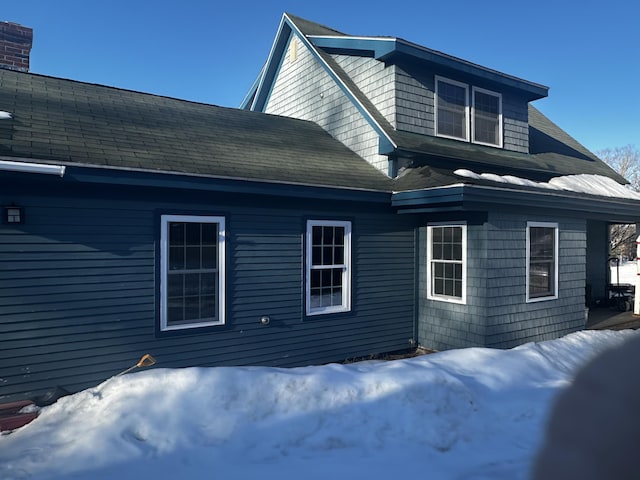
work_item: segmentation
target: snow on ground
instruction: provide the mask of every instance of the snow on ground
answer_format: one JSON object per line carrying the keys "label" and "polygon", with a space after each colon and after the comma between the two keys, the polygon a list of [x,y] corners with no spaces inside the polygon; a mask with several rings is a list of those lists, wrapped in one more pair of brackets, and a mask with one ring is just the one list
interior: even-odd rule
{"label": "snow on ground", "polygon": [[[618,269],[616,266],[614,261],[610,261],[610,268],[611,274],[610,278],[612,283],[626,283],[628,284],[635,285],[637,273],[636,261],[630,262],[621,262]],[[618,281],[618,274],[619,276],[619,282]]]}
{"label": "snow on ground", "polygon": [[64,398],[44,409],[34,422],[8,435],[0,436],[0,476],[3,480],[64,478],[85,479],[229,479],[371,479],[417,475],[432,479],[526,479],[543,434],[544,424],[553,397],[570,383],[577,369],[594,355],[637,334],[631,331],[585,331],[547,342],[531,343],[509,350],[470,348],[393,361],[375,361],[284,369],[263,367],[235,367],[168,369],[157,368],[110,379],[100,385]]}

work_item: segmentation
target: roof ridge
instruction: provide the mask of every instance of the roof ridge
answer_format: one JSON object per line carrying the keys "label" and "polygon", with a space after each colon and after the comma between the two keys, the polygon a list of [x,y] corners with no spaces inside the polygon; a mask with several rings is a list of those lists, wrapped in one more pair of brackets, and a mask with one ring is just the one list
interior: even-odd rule
{"label": "roof ridge", "polygon": [[[305,36],[314,35],[319,35],[316,33],[307,33],[305,30],[309,27],[313,27],[325,30],[332,32],[340,36],[352,36],[345,33],[337,30],[333,28],[316,22],[311,21],[301,17],[285,12],[284,15],[293,23],[294,23]],[[308,24],[306,26],[307,28],[302,28],[304,24]]]}
{"label": "roof ridge", "polygon": [[207,106],[235,110],[237,110],[237,107],[232,107],[199,101],[186,99],[173,96],[154,93],[122,87],[93,82],[55,76],[32,72],[25,72],[7,69],[0,69],[1,74],[8,74],[10,73],[41,78],[45,80],[50,80],[69,83],[91,87],[107,89],[120,92],[135,94],[143,96],[160,98],[197,105]]}

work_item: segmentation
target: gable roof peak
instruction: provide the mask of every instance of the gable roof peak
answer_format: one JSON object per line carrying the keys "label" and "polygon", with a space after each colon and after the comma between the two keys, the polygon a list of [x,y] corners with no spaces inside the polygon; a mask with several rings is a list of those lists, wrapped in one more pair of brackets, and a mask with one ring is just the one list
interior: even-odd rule
{"label": "gable roof peak", "polygon": [[349,36],[349,35],[332,28],[316,22],[311,21],[295,15],[285,12],[283,15],[283,20],[288,19],[293,24],[294,24],[299,31],[306,36],[320,35]]}

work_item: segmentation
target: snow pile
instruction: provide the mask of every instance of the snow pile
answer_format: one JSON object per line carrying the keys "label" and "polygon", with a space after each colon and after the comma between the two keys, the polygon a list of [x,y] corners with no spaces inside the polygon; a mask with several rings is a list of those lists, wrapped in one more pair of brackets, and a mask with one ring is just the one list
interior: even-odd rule
{"label": "snow pile", "polygon": [[631,338],[633,331],[578,332],[554,341],[532,343],[510,350],[471,348],[388,362],[376,361],[287,369],[260,367],[235,367],[172,369],[159,368],[111,379],[96,387],[65,398],[43,409],[38,419],[12,434],[0,436],[0,476],[3,480],[60,478],[91,479],[137,479],[214,478],[235,479],[265,478],[298,479],[303,471],[305,479],[379,478],[391,475],[423,475],[428,471],[430,478],[525,479],[539,444],[551,399],[569,383],[577,368],[598,352]]}
{"label": "snow pile", "polygon": [[491,173],[483,173],[479,174],[466,169],[457,169],[453,173],[462,177],[487,180],[512,185],[525,186],[555,190],[561,190],[617,198],[640,200],[640,193],[634,191],[610,178],[598,175],[584,174],[561,176],[553,178],[548,182],[536,182],[531,180],[509,175],[503,176]]}

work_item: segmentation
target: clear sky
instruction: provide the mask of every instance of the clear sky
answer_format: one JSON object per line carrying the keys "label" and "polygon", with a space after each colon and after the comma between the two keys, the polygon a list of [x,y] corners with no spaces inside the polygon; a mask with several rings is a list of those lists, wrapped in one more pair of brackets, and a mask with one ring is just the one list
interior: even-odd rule
{"label": "clear sky", "polygon": [[34,28],[31,72],[232,107],[239,105],[266,59],[284,11],[353,35],[399,37],[476,63],[550,87],[549,97],[533,104],[592,151],[632,144],[640,147],[640,4],[639,0],[540,0],[533,2],[514,0],[459,0],[455,2],[420,0],[180,0],[0,0],[0,21],[12,21]]}

